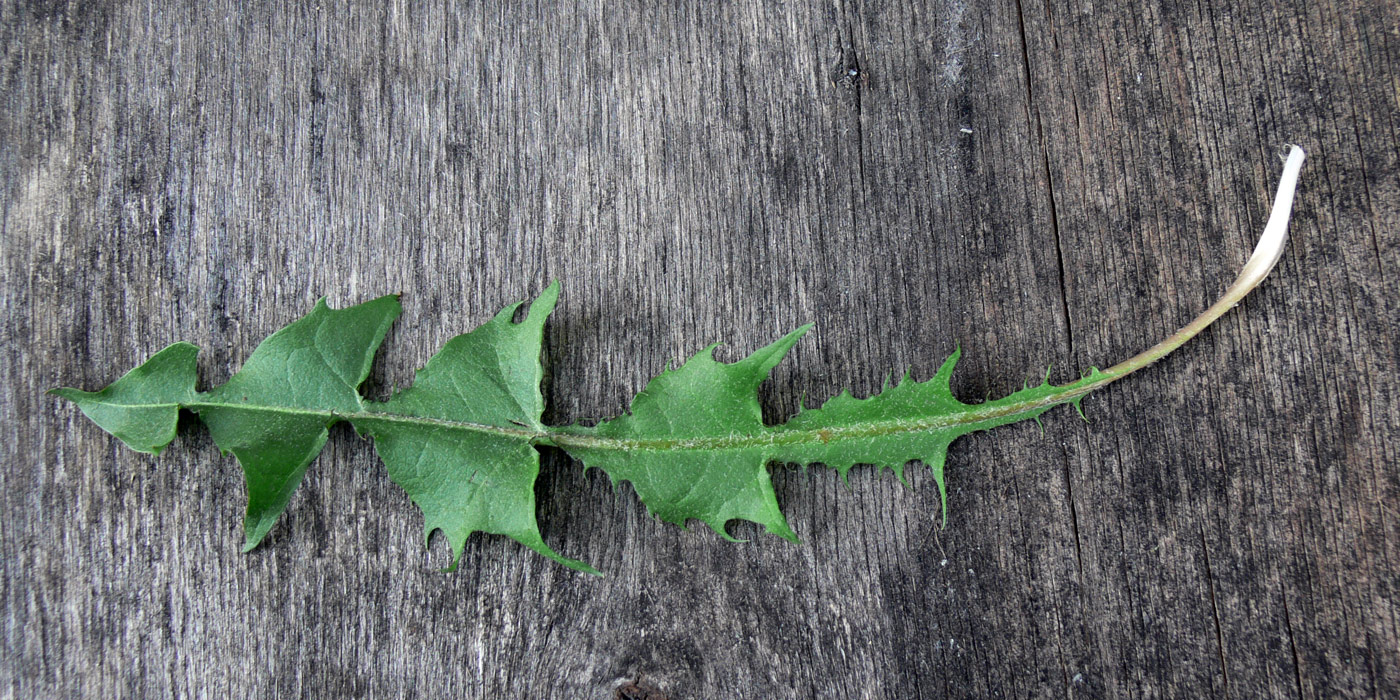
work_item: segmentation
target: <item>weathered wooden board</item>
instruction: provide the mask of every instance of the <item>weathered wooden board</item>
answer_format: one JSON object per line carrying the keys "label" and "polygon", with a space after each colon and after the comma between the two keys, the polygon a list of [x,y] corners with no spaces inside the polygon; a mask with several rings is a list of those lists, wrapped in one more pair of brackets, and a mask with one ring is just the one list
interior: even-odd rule
{"label": "weathered wooden board", "polygon": [[[5,3],[0,13],[0,597],[3,601],[0,695],[11,697],[612,697],[633,680],[671,698],[1100,697],[1393,697],[1400,693],[1400,309],[1400,10],[1394,2],[1236,3],[959,2],[769,3],[358,3],[354,6],[221,2]],[[808,320],[819,324],[763,391],[774,419],[849,387],[864,395],[907,365],[923,378],[960,342],[965,355],[954,389],[967,399],[1009,392],[1053,365],[1056,380],[1127,357],[1186,321],[1228,284],[1262,226],[1287,142],[1309,149],[1288,254],[1259,293],[1172,359],[1086,401],[1087,424],[1069,411],[957,442],[950,456],[951,522],[940,530],[932,479],[915,470],[908,490],[888,474],[775,468],[775,485],[801,546],[735,524],[739,545],[652,521],[629,491],[551,451],[537,492],[546,541],[610,574],[601,579],[574,574],[502,538],[473,538],[459,572],[444,575],[445,545],[421,548],[421,518],[359,438],[339,428],[267,544],[240,555],[241,475],[194,423],[161,458],[132,453],[43,390],[60,385],[97,388],[177,339],[199,343],[205,382],[225,379],[263,338],[326,295],[335,306],[402,291],[406,309],[369,382],[376,397],[404,384],[444,340],[559,278],[565,296],[547,331],[549,420],[561,423],[615,415],[653,373],[718,339],[731,359]]]}

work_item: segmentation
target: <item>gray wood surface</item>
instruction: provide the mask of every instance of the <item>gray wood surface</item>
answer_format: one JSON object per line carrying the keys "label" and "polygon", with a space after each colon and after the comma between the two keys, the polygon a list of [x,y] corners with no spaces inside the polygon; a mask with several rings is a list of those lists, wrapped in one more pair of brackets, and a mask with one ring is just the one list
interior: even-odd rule
{"label": "gray wood surface", "polygon": [[[1400,8],[1392,1],[1125,3],[1049,1],[552,3],[176,3],[4,2],[0,16],[0,564],[0,697],[468,697],[475,698],[1394,697],[1400,694],[1400,402]],[[447,546],[421,547],[421,517],[362,440],[339,427],[267,543],[240,555],[241,474],[193,420],[159,459],[131,452],[44,390],[59,385],[100,388],[171,341],[196,342],[206,385],[226,379],[261,339],[327,296],[335,306],[401,291],[407,310],[380,354],[368,391],[382,398],[448,339],[558,278],[564,297],[547,330],[549,420],[560,423],[614,416],[650,376],[717,339],[731,360],[805,321],[818,323],[762,392],[772,419],[850,387],[865,395],[908,365],[925,378],[959,342],[965,354],[953,387],[966,400],[1009,393],[1053,364],[1056,381],[1123,359],[1187,321],[1227,285],[1261,229],[1288,142],[1309,150],[1287,255],[1261,290],[1175,357],[1086,400],[1087,424],[1068,410],[957,442],[950,453],[951,521],[940,530],[932,478],[911,469],[912,490],[871,469],[855,469],[847,487],[830,470],[775,467],[775,485],[801,546],[736,523],[743,545],[653,521],[630,492],[550,451],[538,488],[540,522],[551,546],[608,572],[606,579],[574,574],[501,537],[473,537],[458,573],[442,573]]]}

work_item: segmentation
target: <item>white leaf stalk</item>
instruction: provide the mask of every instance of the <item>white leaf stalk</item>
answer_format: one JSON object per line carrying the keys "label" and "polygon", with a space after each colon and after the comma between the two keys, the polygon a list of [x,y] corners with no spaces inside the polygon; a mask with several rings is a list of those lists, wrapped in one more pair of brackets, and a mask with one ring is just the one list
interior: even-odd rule
{"label": "white leaf stalk", "polygon": [[1140,353],[1103,371],[1101,377],[1093,382],[1075,385],[1074,394],[1082,395],[1130,374],[1161,359],[1197,335],[1236,305],[1263,281],[1281,257],[1288,237],[1287,228],[1291,213],[1297,181],[1305,156],[1304,150],[1293,144],[1286,160],[1269,219],[1255,250],[1234,281],[1220,298],[1192,321],[1159,343]]}

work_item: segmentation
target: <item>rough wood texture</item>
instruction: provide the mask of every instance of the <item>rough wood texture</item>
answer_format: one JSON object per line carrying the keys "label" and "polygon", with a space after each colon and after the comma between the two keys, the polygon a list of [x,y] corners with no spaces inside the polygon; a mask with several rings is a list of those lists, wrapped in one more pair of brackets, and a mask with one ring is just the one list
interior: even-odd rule
{"label": "rough wood texture", "polygon": [[[1400,402],[1400,154],[1400,10],[1394,2],[1069,3],[1065,2],[661,3],[647,11],[604,2],[309,5],[308,3],[5,3],[0,12],[0,348],[1,695],[17,697],[606,697],[647,692],[677,698],[1094,697],[1394,697],[1400,693]],[[1087,400],[1088,424],[1069,411],[957,442],[950,456],[952,520],[940,531],[932,479],[913,470],[911,491],[886,474],[776,468],[775,484],[802,546],[735,525],[740,545],[652,521],[629,491],[550,452],[538,491],[546,541],[610,573],[602,580],[572,573],[502,538],[473,537],[459,573],[439,573],[447,548],[421,549],[421,518],[362,441],[340,428],[266,545],[239,555],[242,477],[196,425],[158,460],[129,451],[44,390],[59,385],[99,388],[171,341],[197,342],[206,383],[225,379],[261,339],[327,295],[336,306],[399,290],[408,309],[381,354],[369,390],[381,397],[451,337],[559,278],[565,295],[547,334],[549,420],[564,422],[615,415],[649,376],[716,339],[733,359],[807,320],[819,324],[764,391],[774,418],[851,386],[861,395],[906,365],[925,378],[959,341],[966,354],[954,388],[967,399],[1009,392],[1053,363],[1056,380],[1127,357],[1189,319],[1228,283],[1261,229],[1286,142],[1309,150],[1289,250],[1272,278],[1238,310],[1167,362]]]}

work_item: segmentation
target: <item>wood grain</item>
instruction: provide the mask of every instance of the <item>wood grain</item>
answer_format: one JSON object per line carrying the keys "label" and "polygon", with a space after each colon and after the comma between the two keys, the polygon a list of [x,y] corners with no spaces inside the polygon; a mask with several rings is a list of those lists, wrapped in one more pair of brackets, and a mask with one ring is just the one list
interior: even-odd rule
{"label": "wood grain", "polygon": [[[1393,697],[1400,693],[1400,309],[1400,8],[1385,0],[1300,3],[833,2],[515,3],[176,3],[6,2],[0,10],[0,600],[0,695],[11,697],[610,697],[648,692],[672,698],[1101,697]],[[951,522],[940,530],[932,479],[911,469],[913,488],[864,468],[845,485],[830,471],[775,468],[775,485],[801,546],[735,524],[739,545],[651,520],[630,492],[550,451],[538,489],[542,532],[554,548],[609,572],[603,580],[571,573],[500,537],[473,537],[458,573],[444,574],[447,546],[421,547],[421,518],[361,440],[339,428],[267,543],[240,555],[241,475],[194,423],[159,459],[130,452],[44,389],[103,386],[171,341],[197,342],[204,382],[221,383],[265,336],[327,296],[334,306],[401,291],[407,311],[383,349],[368,390],[382,398],[448,339],[558,278],[565,293],[547,332],[549,421],[592,420],[617,414],[651,375],[717,339],[730,360],[809,320],[818,324],[763,391],[773,420],[850,387],[860,396],[908,365],[923,379],[959,342],[965,354],[953,387],[965,400],[1005,394],[1052,366],[1057,381],[1124,358],[1184,323],[1226,286],[1261,230],[1286,143],[1308,149],[1288,254],[1261,290],[1175,357],[1085,401],[1089,423],[1069,412],[961,440],[950,453]]]}

